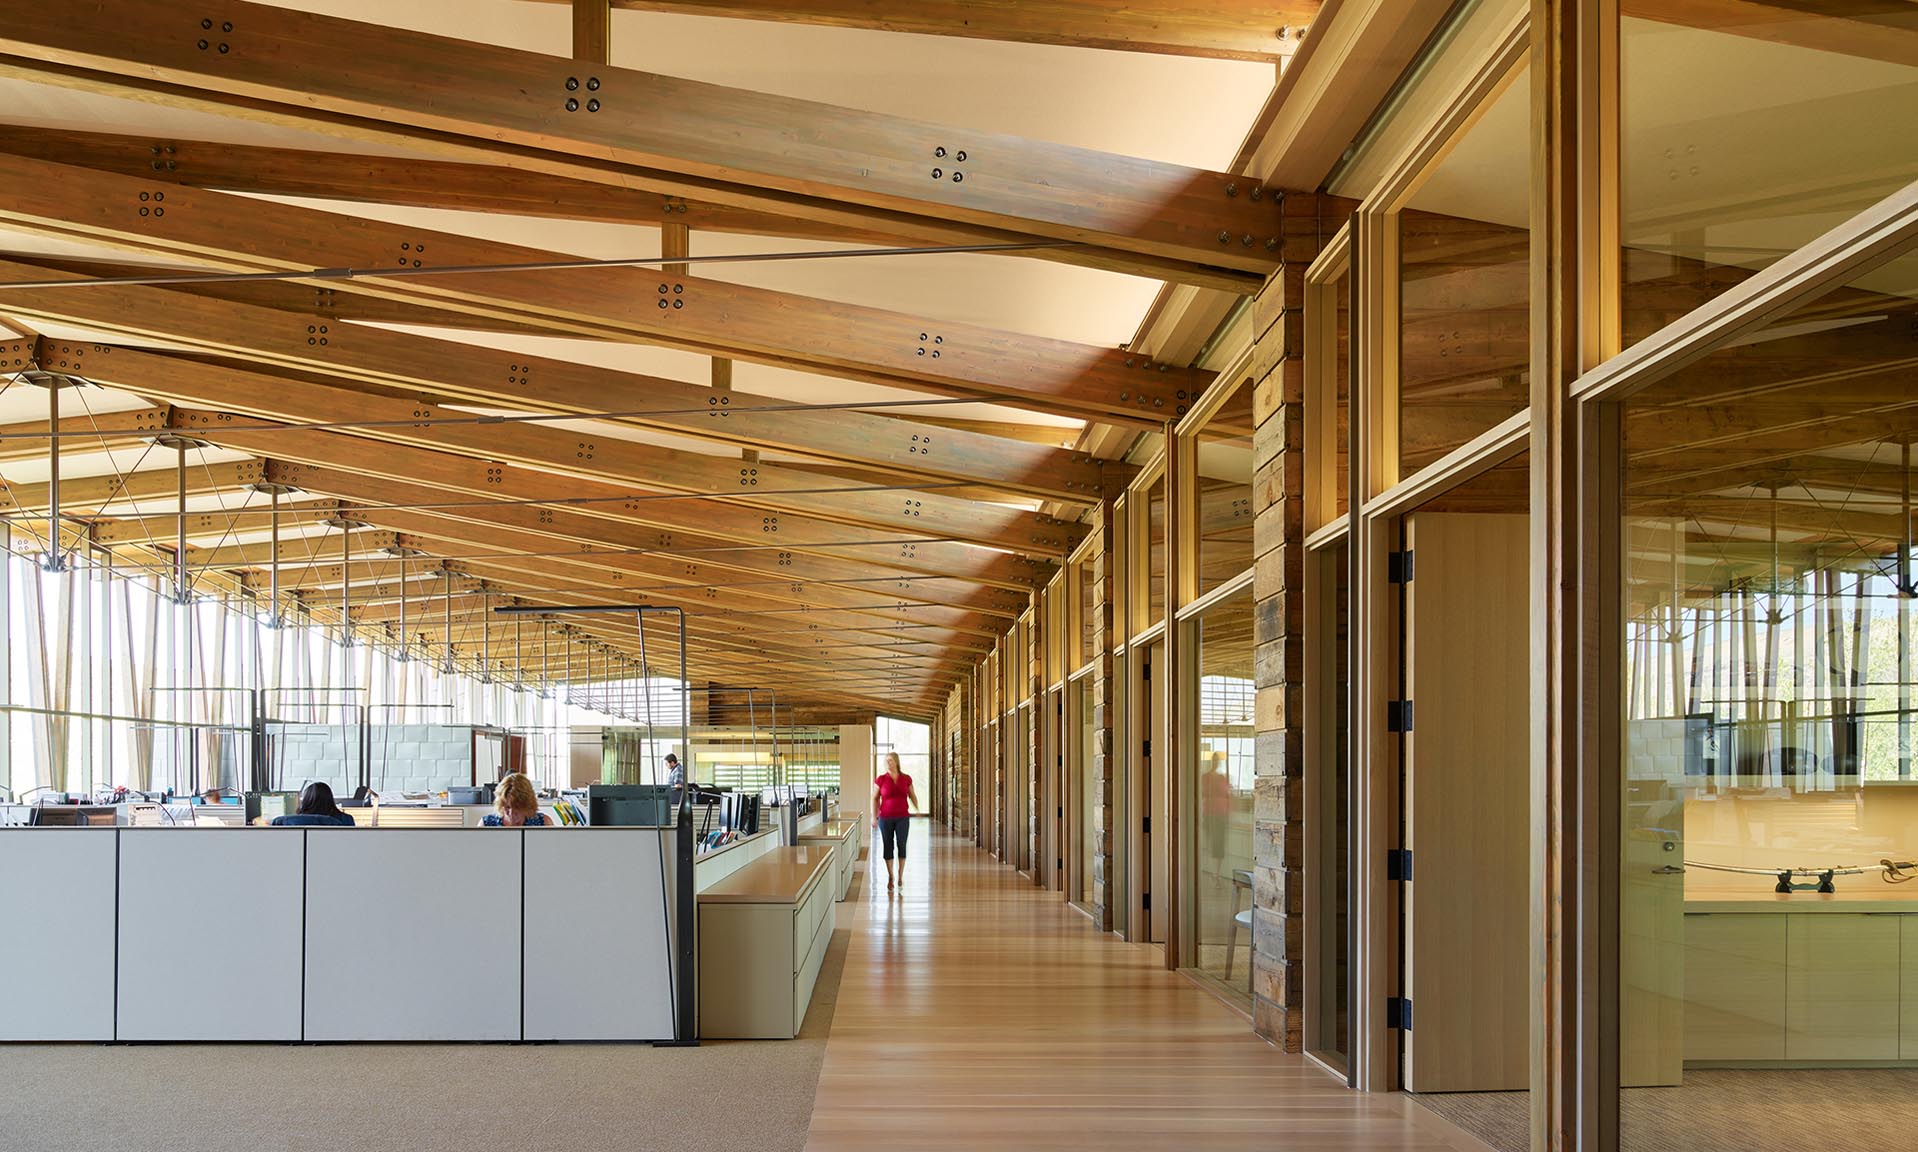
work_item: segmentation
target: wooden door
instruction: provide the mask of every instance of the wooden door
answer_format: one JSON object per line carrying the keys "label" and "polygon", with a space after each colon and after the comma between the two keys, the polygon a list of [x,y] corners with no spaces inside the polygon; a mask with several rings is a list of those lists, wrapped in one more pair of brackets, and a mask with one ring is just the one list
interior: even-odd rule
{"label": "wooden door", "polygon": [[1403,738],[1406,845],[1411,851],[1411,879],[1404,884],[1406,988],[1413,1025],[1404,1035],[1406,1088],[1419,1092],[1520,1090],[1528,1087],[1529,663],[1528,516],[1507,514],[1421,513],[1406,518],[1414,572],[1405,587],[1405,698],[1411,702],[1411,723]]}

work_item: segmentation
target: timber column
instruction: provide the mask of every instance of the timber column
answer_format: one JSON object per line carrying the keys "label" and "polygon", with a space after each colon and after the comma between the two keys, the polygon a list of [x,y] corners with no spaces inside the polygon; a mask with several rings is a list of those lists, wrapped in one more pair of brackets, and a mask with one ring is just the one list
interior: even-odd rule
{"label": "timber column", "polygon": [[[1303,476],[1304,412],[1303,308],[1305,272],[1314,252],[1294,251],[1293,202],[1285,206],[1286,262],[1254,299],[1254,432],[1255,764],[1253,844],[1253,989],[1255,1031],[1292,1053],[1302,1047],[1304,842],[1303,808],[1304,582]],[[1314,197],[1297,197],[1300,213],[1315,212]]]}
{"label": "timber column", "polygon": [[1114,849],[1117,820],[1113,808],[1118,768],[1113,730],[1116,708],[1113,652],[1117,642],[1115,593],[1120,559],[1116,553],[1115,508],[1109,491],[1098,507],[1089,560],[1093,567],[1092,618],[1094,663],[1092,672],[1094,699],[1091,729],[1089,735],[1092,770],[1085,786],[1091,790],[1091,825],[1085,832],[1092,840],[1092,918],[1099,931],[1112,930],[1113,882],[1116,878]]}

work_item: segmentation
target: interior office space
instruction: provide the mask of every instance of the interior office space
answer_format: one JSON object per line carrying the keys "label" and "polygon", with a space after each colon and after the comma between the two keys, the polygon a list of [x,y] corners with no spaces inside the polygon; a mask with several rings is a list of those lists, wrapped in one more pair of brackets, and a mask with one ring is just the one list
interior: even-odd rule
{"label": "interior office space", "polygon": [[[1033,1147],[1106,1123],[1113,1146],[1167,1136],[1092,1102],[1141,1094],[1199,1145],[1555,1149],[1902,1147],[1918,1112],[1918,841],[1913,838],[1914,527],[1910,376],[1918,336],[1918,12],[1901,3],[1770,0],[1263,0],[1252,4],[800,5],[634,0],[56,6],[0,0],[0,630],[0,860],[57,882],[5,889],[12,920],[47,926],[0,942],[1,1058],[38,1071],[82,1058],[38,1042],[271,1041],[289,1079],[329,1061],[311,1041],[626,1041],[616,1048],[506,1048],[518,1074],[680,1084],[672,1047],[635,1065],[636,1043],[711,1043],[734,1075],[813,1112],[780,1146],[972,1141],[987,1099]],[[985,1077],[964,1046],[996,1009],[963,996],[998,979],[997,1003],[1052,1021],[1044,1105]],[[877,886],[872,779],[892,753],[919,787],[907,884]],[[246,966],[166,910],[169,892],[213,879],[275,913],[244,919]],[[519,974],[512,997],[392,993],[382,974],[409,967]],[[571,832],[475,831],[515,772]],[[365,831],[233,829],[289,810],[325,782]],[[925,1124],[885,1132],[857,1100],[861,1076],[925,1103]],[[607,1018],[575,976],[583,957],[621,968],[639,991]],[[481,876],[505,910],[496,923],[449,914],[439,893]],[[1037,1041],[1008,1016],[993,1041],[1016,1067]],[[170,995],[211,971],[228,1013]],[[1123,1060],[1097,1051],[1118,1016],[1140,1022]],[[369,929],[379,947],[347,950],[313,924]],[[1182,1051],[1246,1077],[1176,1077]],[[112,1049],[59,1090],[124,1074]],[[1304,1107],[1346,1126],[1302,1131]]]}

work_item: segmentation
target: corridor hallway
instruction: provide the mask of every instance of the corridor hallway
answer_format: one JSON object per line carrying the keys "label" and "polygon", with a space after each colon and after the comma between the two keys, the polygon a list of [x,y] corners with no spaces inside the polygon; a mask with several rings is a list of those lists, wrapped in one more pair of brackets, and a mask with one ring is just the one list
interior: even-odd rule
{"label": "corridor hallway", "polygon": [[1364,1095],[1348,1091],[1312,1062],[1280,1052],[1253,1034],[1247,1021],[1187,979],[1162,969],[1159,950],[1095,931],[1086,917],[964,840],[914,820],[905,888],[889,896],[876,842],[860,894],[839,913],[851,935],[806,1146],[814,1152],[877,1149],[1315,1149],[1485,1150],[1487,1146],[1394,1094]]}

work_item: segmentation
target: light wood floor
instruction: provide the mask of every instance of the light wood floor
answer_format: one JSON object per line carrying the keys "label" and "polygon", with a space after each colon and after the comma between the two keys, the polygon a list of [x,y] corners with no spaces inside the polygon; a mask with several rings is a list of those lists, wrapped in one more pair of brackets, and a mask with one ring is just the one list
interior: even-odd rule
{"label": "light wood floor", "polygon": [[1300,1057],[1284,1055],[1255,1036],[1244,1019],[1181,976],[1162,969],[1157,950],[1095,932],[1086,918],[971,846],[914,820],[907,885],[889,897],[876,844],[863,889],[839,913],[852,934],[811,1124],[809,1149],[990,1149],[1378,1149],[1486,1152],[1488,1146],[1396,1095],[1355,1094]]}

